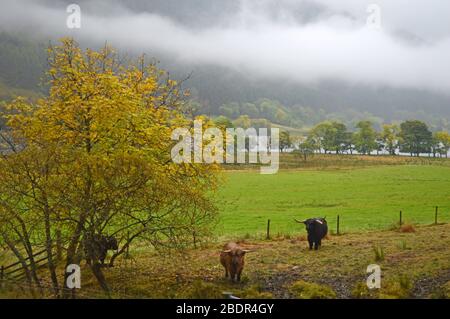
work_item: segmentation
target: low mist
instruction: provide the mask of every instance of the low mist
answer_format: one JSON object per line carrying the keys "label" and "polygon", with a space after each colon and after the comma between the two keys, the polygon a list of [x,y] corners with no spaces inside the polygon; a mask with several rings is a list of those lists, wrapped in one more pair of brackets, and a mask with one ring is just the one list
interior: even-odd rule
{"label": "low mist", "polygon": [[[225,7],[225,1],[213,1],[217,7],[224,6],[224,11],[214,10],[205,18],[206,13],[193,7],[191,12],[183,17],[188,19],[177,19],[178,15],[172,10],[164,12],[162,4],[156,0],[158,6],[152,7],[152,1],[141,7],[134,1],[80,1],[81,13],[81,29],[68,29],[66,25],[68,1],[30,1],[20,0],[2,4],[0,15],[0,29],[9,32],[19,31],[48,38],[72,36],[78,40],[99,44],[107,41],[114,46],[137,53],[145,52],[155,56],[168,56],[185,65],[191,66],[206,64],[227,67],[263,79],[296,81],[303,84],[316,83],[323,80],[334,80],[369,85],[430,90],[443,93],[450,89],[450,30],[444,28],[450,11],[450,3],[441,1],[394,1],[378,1],[381,12],[381,29],[368,25],[366,21],[370,14],[366,10],[370,2],[349,0],[336,2],[320,0],[312,1],[235,1]],[[189,21],[195,19],[196,9],[199,16],[199,21]]]}

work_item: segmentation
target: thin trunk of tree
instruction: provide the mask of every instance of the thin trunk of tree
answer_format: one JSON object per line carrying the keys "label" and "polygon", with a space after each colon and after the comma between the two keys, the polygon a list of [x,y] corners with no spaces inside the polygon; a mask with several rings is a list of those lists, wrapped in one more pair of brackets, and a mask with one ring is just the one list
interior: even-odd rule
{"label": "thin trunk of tree", "polygon": [[[80,220],[77,224],[77,226],[72,236],[67,249],[66,262],[66,269],[68,265],[76,263],[78,261],[79,263],[77,256],[79,243],[85,220],[85,217],[82,216]],[[64,279],[64,287],[63,298],[68,298],[72,295],[71,294],[67,286],[67,283],[68,273],[65,272]]]}
{"label": "thin trunk of tree", "polygon": [[22,232],[22,233],[16,230],[16,233],[20,236],[20,240],[21,240],[25,248],[29,261],[29,269],[30,275],[35,282],[39,289],[41,293],[43,293],[41,283],[38,277],[37,272],[37,266],[35,262],[33,250],[29,237],[29,234],[24,221],[22,219],[18,218],[17,219],[20,225]]}
{"label": "thin trunk of tree", "polygon": [[48,267],[50,274],[52,282],[54,294],[55,297],[58,298],[60,297],[58,280],[56,272],[56,266],[54,261],[52,248],[53,244],[53,241],[51,236],[51,232],[50,213],[48,207],[46,207],[44,214],[45,223],[46,245],[47,257]]}

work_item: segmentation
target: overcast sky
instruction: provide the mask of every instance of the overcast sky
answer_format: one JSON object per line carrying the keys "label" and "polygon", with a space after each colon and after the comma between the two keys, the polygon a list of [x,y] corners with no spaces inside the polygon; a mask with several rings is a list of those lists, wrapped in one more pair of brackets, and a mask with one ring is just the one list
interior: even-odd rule
{"label": "overcast sky", "polygon": [[[450,92],[450,1],[446,0],[312,0],[308,1],[282,0],[209,0],[208,5],[202,0],[179,0],[179,6],[172,0],[166,6],[157,0],[140,3],[134,0],[122,1],[70,1],[80,4],[82,12],[81,30],[69,30],[66,26],[66,7],[69,2],[61,0],[36,0],[2,1],[0,8],[0,29],[7,31],[24,31],[34,36],[41,35],[55,37],[70,35],[83,41],[108,42],[117,47],[130,49],[137,53],[145,52],[173,57],[179,62],[194,66],[205,63],[229,67],[263,78],[294,80],[303,83],[311,83],[331,79],[354,83]],[[366,11],[369,3],[377,3],[381,9],[381,29],[367,27],[366,22],[369,15]]]}

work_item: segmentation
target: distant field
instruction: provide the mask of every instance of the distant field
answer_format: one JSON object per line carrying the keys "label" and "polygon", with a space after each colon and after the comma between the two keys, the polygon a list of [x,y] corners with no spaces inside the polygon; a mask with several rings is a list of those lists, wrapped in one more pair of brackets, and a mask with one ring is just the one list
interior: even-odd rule
{"label": "distant field", "polygon": [[329,169],[289,170],[281,171],[275,175],[261,175],[256,171],[234,171],[225,173],[225,182],[218,195],[218,204],[220,208],[221,219],[217,232],[219,236],[240,236],[261,234],[265,232],[267,219],[271,219],[271,230],[274,235],[304,232],[304,228],[293,221],[294,217],[299,219],[326,215],[331,229],[335,229],[337,215],[341,215],[341,231],[350,232],[388,228],[398,222],[399,210],[403,211],[403,219],[411,223],[430,224],[434,222],[434,206],[439,206],[439,222],[450,222],[450,167],[429,165],[395,165],[393,166],[377,166],[358,168]]}
{"label": "distant field", "polygon": [[[377,166],[417,165],[423,165],[427,166],[431,165],[436,166],[445,166],[450,167],[450,159],[446,158],[420,157],[401,156],[375,155],[369,156],[365,155],[327,154],[320,154],[308,155],[306,161],[301,154],[287,153],[280,153],[280,169],[312,169],[317,170],[330,169],[357,168]],[[258,164],[228,164],[223,166],[227,170],[241,170],[258,169]]]}

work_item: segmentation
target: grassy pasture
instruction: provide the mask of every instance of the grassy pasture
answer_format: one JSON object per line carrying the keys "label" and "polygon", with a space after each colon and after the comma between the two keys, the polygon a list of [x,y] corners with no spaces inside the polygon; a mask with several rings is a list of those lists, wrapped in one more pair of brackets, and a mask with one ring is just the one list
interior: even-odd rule
{"label": "grassy pasture", "polygon": [[[105,269],[105,275],[111,287],[113,298],[221,298],[224,290],[243,298],[296,298],[291,289],[299,281],[331,288],[338,298],[430,298],[438,296],[450,296],[450,236],[450,161],[443,159],[414,159],[399,157],[317,156],[303,164],[292,156],[283,153],[283,164],[292,163],[275,175],[260,175],[258,170],[246,169],[224,171],[224,182],[217,195],[217,201],[220,211],[220,222],[215,232],[218,238],[214,238],[195,249],[159,254],[143,242],[137,242],[130,248],[130,257],[118,259],[114,268]],[[242,283],[236,284],[223,279],[223,269],[219,262],[219,253],[226,239],[235,240],[251,251],[247,256]],[[331,233],[324,241],[320,251],[308,251],[304,226],[293,222],[294,217],[299,219],[316,216],[327,216],[330,228],[334,231],[337,213],[341,216],[341,230],[344,236],[335,236]],[[105,298],[84,261],[82,267],[82,289],[77,292],[79,298]],[[366,266],[373,263],[380,264],[382,271],[382,289],[373,296],[365,290]],[[20,298],[33,297],[16,285],[8,284],[0,292],[0,297]],[[408,225],[404,229],[392,228],[398,221],[399,210],[403,210],[403,219]],[[271,240],[264,240],[267,219],[271,219]],[[446,224],[427,226],[434,223],[434,208],[440,206],[438,222]],[[49,279],[44,282],[44,295],[50,297],[51,292]],[[0,264],[5,262],[4,256],[0,255]],[[62,265],[58,275],[63,276]],[[316,293],[317,287],[307,293]]]}
{"label": "grassy pasture", "polygon": [[[435,226],[420,226],[412,233],[404,233],[397,231],[379,231],[349,234],[344,236],[330,236],[324,241],[322,249],[318,251],[309,251],[304,235],[287,238],[274,238],[270,241],[244,240],[239,244],[252,251],[247,254],[242,283],[234,284],[223,278],[223,268],[219,262],[219,254],[222,244],[213,244],[207,247],[188,251],[180,255],[170,255],[160,256],[148,253],[146,249],[135,249],[132,254],[137,262],[124,260],[106,274],[117,294],[116,297],[136,296],[150,298],[177,298],[182,297],[193,298],[220,298],[223,291],[230,291],[240,297],[249,298],[267,298],[257,292],[268,293],[278,298],[292,298],[287,288],[298,279],[330,286],[337,294],[339,298],[355,297],[351,293],[357,285],[365,282],[367,266],[372,263],[380,264],[383,272],[383,292],[389,288],[388,282],[397,280],[397,276],[405,274],[412,285],[411,293],[417,297],[426,298],[443,284],[450,280],[449,237],[450,224]],[[382,247],[385,255],[383,260],[375,260],[373,246]],[[91,279],[86,278],[87,289],[95,287],[95,281],[90,288]]]}
{"label": "grassy pasture", "polygon": [[336,226],[336,217],[339,213],[341,220],[341,231],[348,232],[383,229],[387,229],[399,221],[399,211],[403,210],[403,220],[410,223],[429,224],[434,223],[434,206],[439,206],[439,222],[450,222],[450,167],[443,165],[409,165],[375,165],[364,167],[342,167],[338,169],[312,169],[282,170],[276,175],[260,175],[258,171],[229,171],[225,173],[225,182],[218,195],[221,220],[217,230],[219,236],[245,236],[265,233],[267,219],[271,219],[271,234],[290,234],[304,232],[304,228],[292,221],[294,217],[299,219],[311,217],[326,216],[332,231]]}
{"label": "grassy pasture", "polygon": [[[444,293],[445,287],[450,290],[450,261],[449,238],[450,224],[416,227],[414,232],[406,233],[396,230],[353,233],[342,236],[327,236],[320,251],[309,251],[305,236],[275,237],[271,240],[243,240],[239,244],[252,251],[246,255],[246,262],[241,283],[232,283],[224,278],[223,268],[219,262],[219,253],[223,243],[213,243],[201,248],[160,255],[144,246],[133,246],[130,259],[119,259],[114,268],[105,269],[105,275],[111,286],[113,298],[223,298],[222,292],[229,291],[241,298],[296,298],[290,291],[290,287],[298,280],[330,287],[338,298],[409,298],[429,298]],[[101,298],[105,297],[85,263],[82,263],[82,289],[76,292],[79,298]],[[367,276],[366,269],[368,265],[374,263],[379,264],[382,270],[382,289],[372,296],[363,288]],[[25,292],[6,285],[4,289],[0,289],[0,297],[26,297]],[[376,258],[373,247],[381,247],[384,257],[381,261]]]}

